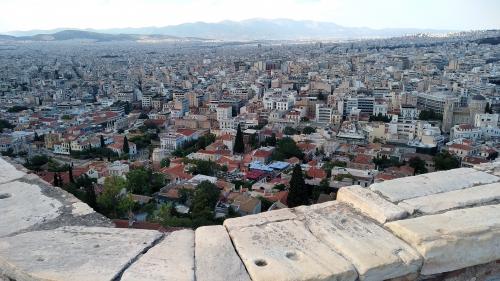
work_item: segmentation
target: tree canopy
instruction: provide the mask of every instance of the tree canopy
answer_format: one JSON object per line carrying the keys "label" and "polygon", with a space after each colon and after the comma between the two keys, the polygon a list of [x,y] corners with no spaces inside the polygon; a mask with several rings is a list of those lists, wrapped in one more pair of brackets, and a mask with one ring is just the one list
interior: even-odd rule
{"label": "tree canopy", "polygon": [[121,177],[113,176],[105,179],[103,191],[97,198],[97,203],[101,212],[112,218],[119,218],[124,216],[131,209],[133,205],[133,201],[130,195],[125,192],[127,185],[127,181]]}
{"label": "tree canopy", "polygon": [[292,157],[296,157],[300,159],[303,159],[304,155],[297,145],[294,140],[288,137],[286,137],[278,141],[277,146],[272,156],[273,160],[276,160],[281,161]]}
{"label": "tree canopy", "polygon": [[447,151],[443,151],[439,153],[433,158],[436,170],[448,170],[460,167],[460,163],[459,159],[452,155]]}
{"label": "tree canopy", "polygon": [[418,157],[412,157],[409,161],[409,166],[413,168],[414,168],[415,174],[423,174],[428,172],[428,169],[424,166],[426,165],[425,161]]}

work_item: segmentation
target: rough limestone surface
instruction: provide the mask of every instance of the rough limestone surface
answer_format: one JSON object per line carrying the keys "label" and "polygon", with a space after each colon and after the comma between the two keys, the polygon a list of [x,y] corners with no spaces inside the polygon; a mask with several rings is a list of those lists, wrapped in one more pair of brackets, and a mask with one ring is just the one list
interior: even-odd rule
{"label": "rough limestone surface", "polygon": [[145,281],[156,281],[160,280],[179,281],[188,281],[195,280],[194,263],[194,231],[190,230],[181,230],[170,233],[159,243],[150,249],[126,270],[123,274],[121,280],[124,281],[134,281],[138,280]]}
{"label": "rough limestone surface", "polygon": [[338,202],[327,207],[312,209],[308,207],[295,208],[296,212],[301,213],[307,227],[315,236],[353,263],[359,275],[359,280],[383,280],[417,273],[422,263],[420,255],[407,244],[371,220],[354,211],[348,205]]}
{"label": "rough limestone surface", "polygon": [[254,226],[266,224],[272,222],[276,222],[280,221],[296,219],[298,217],[289,209],[281,209],[273,211],[261,213],[256,215],[250,215],[242,217],[237,218],[227,219],[224,222],[224,226],[230,231],[234,229],[238,229],[244,227]]}
{"label": "rough limestone surface", "polygon": [[4,183],[21,178],[26,174],[12,165],[8,162],[1,158],[0,159],[0,183]]}
{"label": "rough limestone surface", "polygon": [[242,262],[236,253],[225,227],[221,226],[207,226],[196,229],[195,236],[195,247],[196,281],[216,281],[221,280],[244,281],[251,281]]}
{"label": "rough limestone surface", "polygon": [[416,212],[424,214],[432,214],[456,208],[460,208],[475,205],[483,204],[498,200],[500,200],[500,183],[494,183],[458,190],[409,199],[401,202],[398,205],[404,208],[411,213]]}
{"label": "rough limestone surface", "polygon": [[349,262],[320,241],[307,230],[303,222],[295,220],[289,220],[254,226],[244,227],[238,229],[234,228],[229,232],[235,247],[253,281],[312,280],[340,280],[345,281],[356,280],[358,274]]}
{"label": "rough limestone surface", "polygon": [[130,263],[143,251],[149,247],[162,236],[159,232],[146,230],[123,229],[96,227],[82,227],[64,227],[53,230],[37,231],[25,233],[10,237],[4,237],[0,239],[0,273],[5,275],[16,281],[33,280],[71,280],[75,281],[92,280],[111,280],[119,275],[124,268]]}
{"label": "rough limestone surface", "polygon": [[500,178],[482,171],[478,171],[471,168],[459,168],[451,170],[435,172],[411,177],[405,177],[379,183],[371,184],[370,189],[381,194],[387,198],[392,202],[397,202],[413,198],[471,187],[477,185],[497,182]]}
{"label": "rough limestone surface", "polygon": [[386,200],[374,192],[366,188],[356,185],[357,186],[342,187],[337,194],[337,201],[344,202],[352,206],[360,211],[364,214],[374,219],[382,224],[386,222],[401,219],[407,216],[408,214],[406,210]]}
{"label": "rough limestone surface", "polygon": [[0,210],[1,214],[0,231],[0,237],[8,235],[46,221],[51,220],[59,216],[61,211],[58,209],[63,206],[58,200],[43,195],[39,186],[18,181],[12,181],[0,185]]}
{"label": "rough limestone surface", "polygon": [[420,274],[427,275],[450,271],[493,261],[500,259],[500,205],[489,205],[474,208],[454,210],[445,213],[391,222],[385,225],[395,234],[407,242],[423,256],[424,263]]}

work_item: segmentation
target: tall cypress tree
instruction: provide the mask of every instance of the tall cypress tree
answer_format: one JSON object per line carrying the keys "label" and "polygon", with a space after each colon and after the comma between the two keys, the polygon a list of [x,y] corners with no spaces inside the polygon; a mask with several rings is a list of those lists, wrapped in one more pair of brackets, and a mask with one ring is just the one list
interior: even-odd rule
{"label": "tall cypress tree", "polygon": [[70,182],[73,183],[75,182],[73,175],[73,165],[71,164],[68,169],[69,177]]}
{"label": "tall cypress tree", "polygon": [[127,154],[129,153],[129,145],[127,137],[125,135],[123,145],[123,152]]}
{"label": "tall cypress tree", "polygon": [[308,204],[308,194],[305,183],[301,167],[299,164],[295,164],[290,182],[290,188],[287,200],[288,206],[290,208],[298,206]]}
{"label": "tall cypress tree", "polygon": [[54,173],[53,178],[53,186],[59,186],[58,180],[57,173]]}
{"label": "tall cypress tree", "polygon": [[233,153],[235,154],[239,154],[244,153],[244,145],[243,136],[240,125],[238,125],[236,134],[235,141],[233,148]]}
{"label": "tall cypress tree", "polygon": [[101,148],[105,148],[106,146],[103,135],[100,135],[100,144]]}

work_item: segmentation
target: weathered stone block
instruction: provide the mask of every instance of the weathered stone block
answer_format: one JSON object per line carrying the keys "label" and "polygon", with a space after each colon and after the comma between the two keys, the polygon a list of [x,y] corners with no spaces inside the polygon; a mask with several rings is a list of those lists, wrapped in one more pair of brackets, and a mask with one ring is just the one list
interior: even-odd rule
{"label": "weathered stone block", "polygon": [[1,214],[0,223],[0,237],[14,233],[32,226],[55,218],[59,216],[61,212],[62,203],[55,199],[42,194],[41,190],[39,186],[18,181],[11,181],[0,185],[0,210]]}
{"label": "weathered stone block", "polygon": [[146,281],[169,280],[176,281],[190,281],[195,280],[194,266],[194,232],[191,230],[180,230],[169,234],[159,243],[150,249],[125,271],[121,279],[123,281],[133,281],[137,280]]}
{"label": "weathered stone block", "polygon": [[0,270],[7,276],[17,281],[30,280],[40,280],[63,281],[68,280],[79,281],[96,280],[111,280],[118,276],[139,254],[149,247],[162,236],[160,232],[145,230],[125,229],[94,227],[64,227],[53,230],[39,231],[25,233],[10,237],[4,237],[0,239]]}
{"label": "weathered stone block", "polygon": [[236,253],[225,227],[221,226],[205,226],[197,229],[195,233],[195,249],[196,281],[214,281],[223,280],[246,281],[251,281],[242,262]]}
{"label": "weathered stone block", "polygon": [[227,219],[224,222],[224,226],[230,231],[236,229],[245,227],[261,225],[272,222],[277,222],[287,220],[295,219],[298,217],[289,209],[279,209],[281,210],[276,210],[268,212],[264,212],[256,215],[250,215],[242,217]]}
{"label": "weathered stone block", "polygon": [[320,241],[307,230],[303,222],[295,220],[280,221],[257,226],[252,226],[230,230],[230,235],[237,251],[244,263],[253,281],[312,280],[341,280],[345,281],[356,280],[357,274],[352,265],[342,257]]}
{"label": "weathered stone block", "polygon": [[383,224],[386,222],[401,219],[407,216],[408,214],[406,210],[386,200],[379,195],[369,189],[358,186],[351,186],[347,187],[344,187],[339,190],[337,194],[337,201],[344,202],[352,206],[368,216]]}
{"label": "weathered stone block", "polygon": [[425,214],[434,214],[442,211],[474,205],[488,203],[496,200],[500,200],[500,183],[494,183],[492,184],[482,185],[464,189],[414,198],[402,201],[398,205],[406,209],[409,213],[417,212]]}
{"label": "weathered stone block", "polygon": [[460,168],[451,170],[431,173],[410,177],[405,177],[379,183],[371,184],[370,189],[381,194],[387,198],[392,202],[397,202],[413,198],[439,193],[452,191],[483,184],[498,182],[500,178],[490,174],[470,168]]}
{"label": "weathered stone block", "polygon": [[391,231],[414,247],[423,256],[424,261],[421,273],[427,275],[450,271],[485,263],[500,259],[500,205],[491,205],[465,209],[455,210],[440,214],[426,216],[387,223],[386,225]]}
{"label": "weathered stone block", "polygon": [[422,258],[414,249],[391,233],[367,218],[355,212],[347,205],[339,202],[335,202],[336,204],[320,209],[301,208],[306,226],[316,237],[354,264],[359,276],[359,280],[383,280],[417,273],[422,263]]}

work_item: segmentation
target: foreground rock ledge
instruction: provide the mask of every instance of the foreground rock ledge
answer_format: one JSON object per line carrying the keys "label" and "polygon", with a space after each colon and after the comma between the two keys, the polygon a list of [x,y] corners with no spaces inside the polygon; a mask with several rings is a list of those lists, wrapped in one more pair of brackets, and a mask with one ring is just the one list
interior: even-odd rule
{"label": "foreground rock ledge", "polygon": [[0,272],[16,281],[33,280],[67,280],[82,281],[91,280],[100,281],[111,280],[118,276],[137,256],[150,247],[162,236],[159,232],[144,230],[108,228],[98,227],[63,227],[53,230],[29,232],[10,237],[5,237],[0,240]]}
{"label": "foreground rock ledge", "polygon": [[386,227],[414,247],[425,258],[421,274],[427,275],[451,271],[493,261],[500,259],[500,205],[492,205],[466,209],[455,210],[440,214],[386,223]]}

